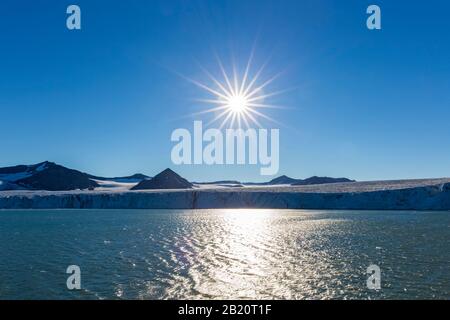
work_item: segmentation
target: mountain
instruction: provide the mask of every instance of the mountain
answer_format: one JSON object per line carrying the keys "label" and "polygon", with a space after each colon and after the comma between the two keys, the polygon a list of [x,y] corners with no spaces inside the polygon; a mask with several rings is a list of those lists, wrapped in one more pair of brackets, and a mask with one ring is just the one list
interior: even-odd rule
{"label": "mountain", "polygon": [[45,161],[34,165],[21,165],[10,167],[0,168],[0,190],[13,190],[17,189],[34,190],[62,191],[80,189],[96,188],[98,184],[90,179],[88,175],[79,171],[67,168],[56,164],[52,162]]}
{"label": "mountain", "polygon": [[302,180],[289,177],[285,175],[280,176],[264,184],[272,185],[289,184],[293,184],[298,182]]}
{"label": "mountain", "polygon": [[185,189],[192,188],[193,185],[188,181],[180,176],[176,173],[170,169],[166,169],[157,175],[153,178],[149,180],[144,180],[139,183],[130,190],[138,190],[159,189]]}
{"label": "mountain", "polygon": [[247,182],[242,184],[247,185],[254,186],[261,185],[313,185],[318,184],[337,183],[354,182],[356,181],[345,178],[341,178],[321,177],[314,176],[306,179],[297,179],[289,177],[283,174],[282,176],[275,178],[268,182],[261,183],[257,183]]}
{"label": "mountain", "polygon": [[314,185],[321,184],[338,183],[355,182],[355,180],[351,180],[347,178],[340,178],[322,177],[314,176],[303,180],[299,180],[291,185]]}

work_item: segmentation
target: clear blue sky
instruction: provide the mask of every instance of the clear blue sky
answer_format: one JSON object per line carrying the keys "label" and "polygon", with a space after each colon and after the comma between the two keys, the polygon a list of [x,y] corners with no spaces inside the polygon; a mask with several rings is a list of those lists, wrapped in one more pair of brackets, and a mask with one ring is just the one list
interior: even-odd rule
{"label": "clear blue sky", "polygon": [[[450,5],[448,1],[427,1],[420,4],[413,1],[317,1],[216,0],[106,1],[37,1],[5,0],[0,2],[0,71],[1,149],[0,166],[35,163],[48,160],[97,175],[112,176],[141,172],[152,175],[167,167],[171,167],[187,178],[193,180],[237,179],[259,181],[271,178],[259,176],[259,166],[188,166],[174,167],[170,161],[171,131],[182,127],[191,128],[193,119],[184,116],[205,107],[192,100],[204,93],[176,73],[203,80],[204,76],[196,62],[213,71],[217,66],[214,56],[215,51],[227,62],[232,54],[239,65],[245,63],[254,42],[256,67],[271,56],[266,74],[271,75],[280,70],[287,70],[270,89],[296,88],[273,99],[275,103],[291,107],[283,110],[270,110],[269,115],[286,125],[280,129],[280,173],[301,178],[313,175],[344,176],[360,180],[450,176]],[[71,3],[80,5],[82,12],[82,31],[70,31],[65,28],[66,8]],[[382,31],[369,31],[366,27],[366,9],[369,4],[378,4],[382,10]]]}

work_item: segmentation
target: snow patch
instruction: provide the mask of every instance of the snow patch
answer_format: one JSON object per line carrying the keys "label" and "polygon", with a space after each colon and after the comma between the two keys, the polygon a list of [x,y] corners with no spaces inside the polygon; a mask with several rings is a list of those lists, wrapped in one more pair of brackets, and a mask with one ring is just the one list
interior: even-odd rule
{"label": "snow patch", "polygon": [[47,167],[47,163],[42,163],[40,166],[35,169],[36,172],[40,172],[46,169]]}

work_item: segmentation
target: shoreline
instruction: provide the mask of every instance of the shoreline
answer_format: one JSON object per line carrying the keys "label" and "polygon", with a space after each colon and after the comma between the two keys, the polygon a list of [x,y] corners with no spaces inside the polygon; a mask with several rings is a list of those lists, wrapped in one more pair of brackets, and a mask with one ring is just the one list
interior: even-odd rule
{"label": "shoreline", "polygon": [[450,210],[450,179],[439,179],[407,180],[343,183],[302,186],[274,186],[266,187],[218,188],[206,188],[175,190],[111,191],[89,191],[85,190],[69,191],[6,191],[0,192],[0,209],[233,209],[242,208],[265,209],[359,210],[410,210],[425,211],[429,210],[444,211]]}

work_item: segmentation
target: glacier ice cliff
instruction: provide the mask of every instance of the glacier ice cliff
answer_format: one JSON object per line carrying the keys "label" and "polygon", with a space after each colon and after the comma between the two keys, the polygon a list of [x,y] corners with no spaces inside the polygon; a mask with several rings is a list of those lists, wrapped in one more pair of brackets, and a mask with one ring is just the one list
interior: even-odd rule
{"label": "glacier ice cliff", "polygon": [[132,191],[109,192],[105,191],[90,191],[86,190],[53,192],[49,191],[28,191],[20,190],[0,192],[0,209],[45,209],[68,208],[118,209],[181,209],[234,208],[276,208],[299,209],[344,209],[367,210],[450,210],[450,179],[429,179],[427,180],[406,180],[351,183],[303,186],[265,187],[252,187],[221,189],[213,188],[207,189]]}

